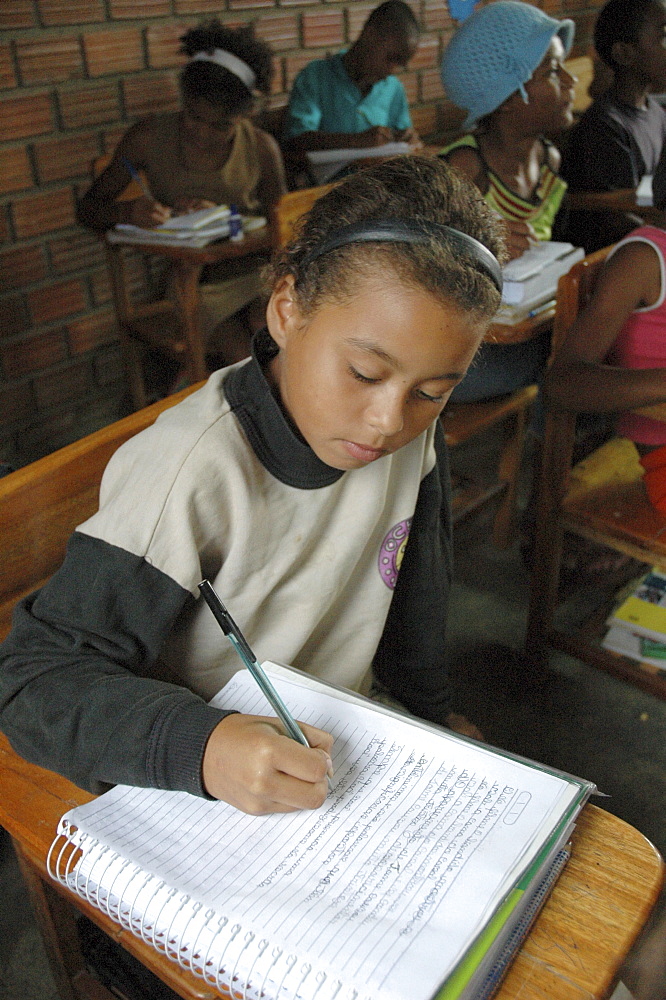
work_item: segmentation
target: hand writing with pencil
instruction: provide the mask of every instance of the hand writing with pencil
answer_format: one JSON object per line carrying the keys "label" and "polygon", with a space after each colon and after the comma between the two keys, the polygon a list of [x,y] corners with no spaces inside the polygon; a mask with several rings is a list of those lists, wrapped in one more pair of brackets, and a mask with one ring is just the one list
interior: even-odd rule
{"label": "hand writing with pencil", "polygon": [[172,209],[149,197],[143,196],[130,202],[129,214],[127,220],[130,224],[146,228],[151,228],[167,221],[172,215]]}
{"label": "hand writing with pencil", "polygon": [[310,745],[306,747],[285,735],[277,718],[240,714],[232,714],[223,719],[212,732],[205,749],[202,768],[203,782],[208,794],[252,815],[319,808],[325,800],[328,790],[328,777],[332,774],[331,751],[334,737],[318,728],[299,723]]}
{"label": "hand writing with pencil", "polygon": [[530,224],[523,221],[503,218],[502,220],[505,230],[505,236],[510,259],[514,259],[520,256],[533,245],[537,242],[536,235],[533,228]]}

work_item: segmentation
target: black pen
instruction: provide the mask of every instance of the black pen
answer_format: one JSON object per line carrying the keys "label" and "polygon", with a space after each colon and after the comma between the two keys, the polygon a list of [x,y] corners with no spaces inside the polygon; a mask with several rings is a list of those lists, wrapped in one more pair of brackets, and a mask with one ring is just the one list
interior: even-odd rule
{"label": "black pen", "polygon": [[[260,664],[240,629],[216,593],[209,581],[205,579],[197,586],[221,628],[233,645],[283,725],[289,737],[305,746],[310,747],[308,740],[289,711]],[[329,789],[331,784],[329,776]]]}

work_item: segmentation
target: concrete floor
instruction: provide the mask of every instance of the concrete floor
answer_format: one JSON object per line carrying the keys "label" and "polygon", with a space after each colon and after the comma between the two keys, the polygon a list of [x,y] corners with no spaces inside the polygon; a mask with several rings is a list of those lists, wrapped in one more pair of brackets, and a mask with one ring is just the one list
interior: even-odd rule
{"label": "concrete floor", "polygon": [[[456,694],[456,708],[480,726],[489,742],[593,780],[608,797],[598,803],[641,830],[666,857],[666,704],[562,654],[553,654],[546,677],[530,677],[520,661],[529,581],[516,545],[503,553],[493,548],[489,540],[490,510],[479,513],[456,528],[456,571],[450,611],[450,663]],[[59,1000],[27,904],[7,837],[0,839],[0,996],[5,1000]],[[459,467],[476,467],[488,457],[475,451],[455,455]],[[665,983],[650,995],[648,1000],[666,1000]],[[666,902],[662,901],[660,911],[666,913]],[[660,944],[658,954],[663,955],[666,949]]]}

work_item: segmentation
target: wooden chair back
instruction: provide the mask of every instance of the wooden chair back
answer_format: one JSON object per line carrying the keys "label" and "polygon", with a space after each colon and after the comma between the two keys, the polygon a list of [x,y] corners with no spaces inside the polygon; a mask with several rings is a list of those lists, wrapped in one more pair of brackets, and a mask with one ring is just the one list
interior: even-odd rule
{"label": "wooden chair back", "polygon": [[270,211],[270,221],[274,246],[279,248],[285,245],[293,235],[296,222],[311,208],[315,201],[332,188],[334,184],[327,184],[288,192],[282,196]]}
{"label": "wooden chair back", "polygon": [[58,567],[63,559],[67,542],[74,528],[97,511],[99,487],[104,469],[113,452],[125,441],[154,422],[159,413],[178,402],[199,386],[195,385],[146,407],[0,479],[0,522],[3,526],[3,571],[0,577],[0,641],[9,631],[12,609],[18,600],[40,587]]}

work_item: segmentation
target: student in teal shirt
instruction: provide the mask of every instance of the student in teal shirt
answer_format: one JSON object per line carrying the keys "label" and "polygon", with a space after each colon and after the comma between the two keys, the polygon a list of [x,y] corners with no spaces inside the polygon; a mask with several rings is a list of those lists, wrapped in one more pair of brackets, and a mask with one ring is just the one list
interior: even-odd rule
{"label": "student in teal shirt", "polygon": [[421,144],[412,126],[404,87],[393,73],[405,67],[416,51],[418,40],[418,25],[410,7],[401,0],[388,0],[371,12],[358,39],[346,52],[311,62],[297,76],[291,92],[286,130],[286,147],[294,151],[371,147],[398,140]]}

